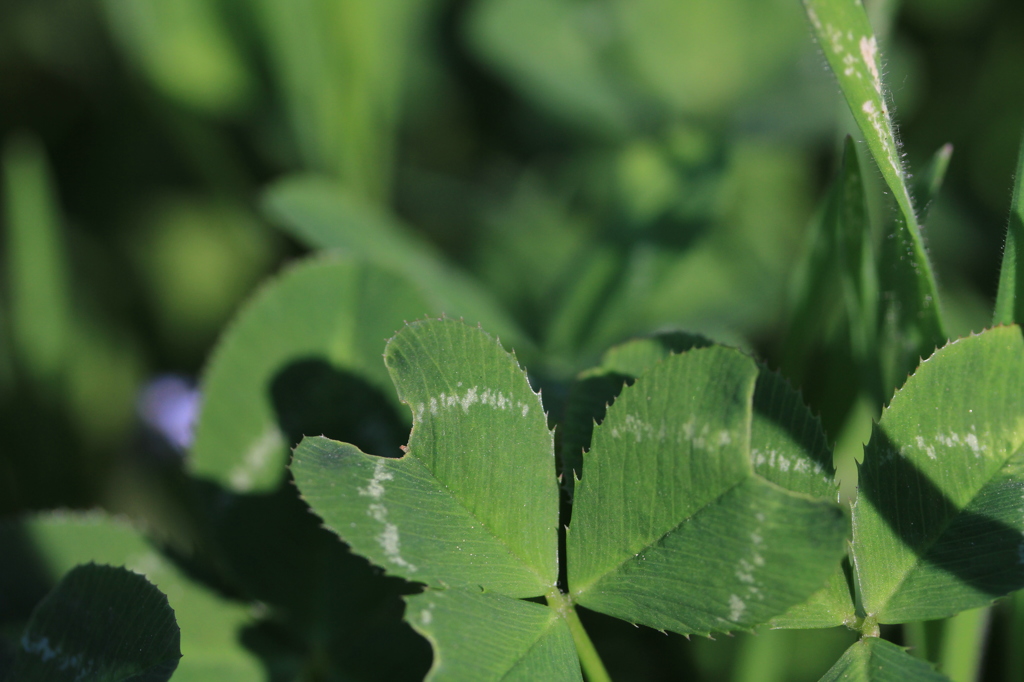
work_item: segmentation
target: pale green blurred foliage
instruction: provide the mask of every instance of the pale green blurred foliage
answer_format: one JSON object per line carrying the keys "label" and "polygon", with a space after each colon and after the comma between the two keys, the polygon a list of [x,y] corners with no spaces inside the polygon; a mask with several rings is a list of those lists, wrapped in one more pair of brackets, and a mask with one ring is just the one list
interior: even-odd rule
{"label": "pale green blurred foliage", "polygon": [[277,242],[274,235],[249,213],[230,203],[213,201],[206,198],[169,195],[155,199],[139,212],[139,228],[130,234],[128,247],[139,267],[139,276],[162,336],[172,348],[180,347],[191,353],[200,352],[214,340],[213,336],[241,298],[250,291],[272,263]]}
{"label": "pale green blurred foliage", "polygon": [[[757,352],[778,366],[792,288],[816,202],[834,170],[841,134],[853,126],[796,0],[0,0],[0,142],[3,146],[3,248],[0,267],[0,400],[5,451],[0,460],[0,508],[8,514],[36,505],[29,468],[67,462],[70,481],[37,504],[97,503],[159,517],[133,464],[136,391],[156,371],[198,375],[214,342],[243,300],[283,263],[307,251],[295,235],[278,235],[260,199],[269,183],[289,175],[314,175],[371,212],[361,229],[372,234],[377,218],[429,248],[431,262],[483,287],[518,326],[538,360],[532,367],[554,401],[565,382],[618,340],[677,327]],[[1024,102],[1020,0],[881,0],[867,5],[885,38],[883,66],[910,166],[918,173],[942,143],[955,144],[948,179],[930,212],[925,231],[952,332],[975,331],[988,321]],[[609,648],[608,665],[643,677],[743,675],[747,639],[685,645],[614,631],[634,645]],[[803,394],[839,438],[847,485],[873,409],[865,403],[836,404],[811,384]],[[846,643],[801,633],[771,634],[794,679],[816,679]],[[804,369],[822,383],[856,381],[822,357],[807,357]],[[876,168],[865,166],[866,183],[880,192]],[[78,482],[81,471],[97,471],[97,486]],[[888,220],[887,207],[876,201],[873,218]]]}
{"label": "pale green blurred foliage", "polygon": [[53,384],[66,368],[72,327],[67,260],[60,214],[55,204],[54,190],[47,161],[37,139],[19,135],[7,142],[2,159],[3,166],[6,237],[6,250],[9,255],[6,284],[10,297],[12,344],[15,352],[21,359],[28,374],[41,384]]}

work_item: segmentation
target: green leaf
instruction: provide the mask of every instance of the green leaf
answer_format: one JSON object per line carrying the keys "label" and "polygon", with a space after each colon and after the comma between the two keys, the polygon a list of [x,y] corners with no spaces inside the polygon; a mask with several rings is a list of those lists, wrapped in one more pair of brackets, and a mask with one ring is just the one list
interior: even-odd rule
{"label": "green leaf", "polygon": [[407,608],[405,618],[416,630],[430,641],[434,649],[434,663],[426,680],[439,682],[452,681],[523,680],[582,681],[580,666],[569,627],[555,609],[497,594],[458,589],[428,590],[422,594],[406,598]]}
{"label": "green leaf", "polygon": [[130,0],[107,0],[102,3],[112,35],[126,54],[127,62],[144,73],[156,88],[169,97],[208,113],[220,114],[239,109],[251,95],[254,83],[245,61],[218,11],[218,4],[199,0],[167,0],[141,3]]}
{"label": "green leaf", "polygon": [[[274,490],[284,476],[289,449],[305,434],[318,435],[324,431],[309,432],[307,420],[322,428],[312,412],[335,411],[345,433],[366,433],[359,446],[380,448],[400,419],[388,416],[388,377],[380,361],[380,344],[407,320],[438,311],[439,305],[399,273],[340,257],[320,257],[294,265],[268,284],[244,306],[217,346],[202,379],[203,401],[194,443],[186,464],[192,472],[238,492]],[[363,398],[376,392],[382,397],[368,401]],[[397,442],[390,445],[397,452]]]}
{"label": "green leaf", "polygon": [[572,522],[567,534],[569,595],[583,606],[638,623],[687,634],[747,628],[776,616],[821,588],[844,554],[848,521],[837,504],[784,490],[781,485],[831,490],[829,478],[802,429],[815,425],[813,419],[789,421],[793,407],[778,390],[785,384],[769,378],[765,402],[772,405],[760,425],[755,418],[755,387],[760,379],[756,362],[735,350],[715,346],[671,356],[624,389],[602,424],[595,429],[591,451],[584,456],[584,475],[577,487]]}
{"label": "green leaf", "polygon": [[545,594],[554,586],[557,574],[558,487],[554,476],[553,443],[540,399],[511,355],[482,330],[448,318],[411,323],[388,342],[384,359],[401,399],[413,412],[413,427],[405,457],[393,459],[365,455],[354,446],[321,438],[305,438],[295,452],[292,469],[302,495],[331,528],[357,551],[395,575],[437,586],[479,586],[511,596],[531,597]]}
{"label": "green leaf", "polygon": [[1017,326],[996,328],[949,344],[923,363],[892,400],[872,434],[860,469],[859,494],[854,510],[853,556],[864,612],[884,624],[941,618],[983,604],[1024,586],[1024,566],[1021,561],[1021,535],[1024,530],[1024,449],[1024,394],[1024,341]]}
{"label": "green leaf", "polygon": [[629,111],[613,83],[604,72],[601,56],[589,40],[580,7],[564,0],[486,0],[474,5],[467,24],[469,43],[482,59],[523,90],[531,99],[567,120],[595,133],[616,137],[625,134],[631,126]]}
{"label": "green leaf", "polygon": [[[872,371],[874,366],[873,356],[877,339],[877,308],[879,282],[876,271],[871,229],[868,216],[862,172],[853,140],[848,135],[845,140],[841,174],[837,185],[834,212],[838,261],[841,274],[842,288],[850,331],[850,346],[863,371]],[[877,378],[865,379],[866,388],[878,389]]]}
{"label": "green leaf", "polygon": [[62,232],[60,211],[44,151],[35,137],[17,136],[5,141],[2,159],[6,233],[6,273],[10,306],[10,324],[15,357],[34,381],[47,385],[58,379],[68,363],[68,345],[73,326],[69,286],[67,280],[68,266]]}
{"label": "green leaf", "polygon": [[[745,96],[752,96],[763,83],[778,89],[779,77],[798,55],[802,30],[799,13],[791,3],[750,0],[717,0],[711,3],[698,0],[628,0],[610,3],[607,20],[623,38],[612,64],[624,61],[624,72],[635,75],[634,93],[646,95],[677,115],[707,119],[737,108]],[[712,77],[708,70],[709,64],[715,64]]]}
{"label": "green leaf", "polygon": [[603,421],[607,407],[617,397],[623,386],[673,352],[681,352],[692,348],[709,346],[712,342],[704,337],[680,332],[667,332],[644,338],[634,339],[606,350],[599,366],[582,372],[571,385],[560,432],[563,484],[571,497],[576,479],[582,474],[582,453],[589,449],[595,422]]}
{"label": "green leaf", "polygon": [[447,262],[437,250],[415,237],[411,231],[381,209],[361,201],[343,187],[323,177],[299,176],[284,179],[272,185],[263,195],[264,208],[273,221],[311,248],[343,250],[377,265],[399,272],[433,297],[437,305],[430,311],[465,318],[468,322],[481,325],[521,351],[529,349],[529,343],[497,302],[472,278]]}
{"label": "green leaf", "polygon": [[[18,574],[13,568],[19,565],[37,566],[35,579],[54,580],[78,564],[92,562],[126,566],[129,570],[142,574],[166,595],[181,629],[181,651],[184,656],[173,678],[178,682],[218,679],[227,682],[247,682],[262,678],[263,670],[257,658],[239,643],[239,631],[252,620],[246,604],[229,601],[214,591],[191,580],[154,548],[133,528],[123,520],[97,513],[73,514],[59,512],[35,515],[17,523],[0,524],[0,545],[10,550],[0,556],[0,594],[20,594],[25,588],[23,584],[6,582]],[[32,548],[28,556],[13,549],[25,545]]]}
{"label": "green leaf", "polygon": [[302,167],[330,174],[358,195],[374,202],[384,202],[391,189],[396,125],[400,112],[403,78],[409,66],[410,47],[417,44],[414,37],[427,3],[401,0],[395,2],[367,3],[356,0],[297,0],[285,6],[274,0],[262,0],[244,5],[253,7],[275,95],[280,99]]}
{"label": "green leaf", "polygon": [[809,599],[792,607],[782,615],[772,619],[771,624],[772,629],[805,629],[830,628],[842,625],[853,627],[856,621],[856,613],[849,579],[843,565],[830,576],[824,588],[813,594]]}
{"label": "green leaf", "polygon": [[888,98],[881,80],[879,47],[862,4],[846,0],[804,0],[805,7],[819,42],[871,153],[903,213],[908,225],[916,227],[911,197],[906,185],[906,173],[902,164],[887,103]]}
{"label": "green leaf", "polygon": [[89,564],[71,570],[34,610],[16,657],[11,679],[27,682],[75,682],[86,679],[98,682],[164,682],[171,677],[181,657],[179,643],[180,635],[174,612],[168,604],[167,597],[142,576],[122,568]]}
{"label": "green leaf", "polygon": [[832,453],[819,422],[803,403],[799,393],[779,374],[757,364],[757,377],[751,404],[749,457],[754,466],[754,473],[787,490],[818,498],[837,499],[838,490],[832,476]]}
{"label": "green leaf", "polygon": [[907,653],[900,647],[881,639],[870,637],[853,644],[833,667],[821,678],[820,682],[949,682],[949,678],[937,672],[926,662]]}
{"label": "green leaf", "polygon": [[919,174],[914,182],[914,194],[921,209],[921,220],[925,222],[929,209],[936,199],[942,186],[953,152],[953,146],[950,142],[938,149],[923,173]]}
{"label": "green leaf", "polygon": [[1024,190],[1024,138],[1022,138],[1019,154],[1009,221],[1007,231],[993,320],[993,324],[1024,323],[1024,275],[1020,272],[1024,265],[1024,255],[1020,254],[1024,246]]}
{"label": "green leaf", "polygon": [[[840,176],[834,179],[826,196],[818,207],[809,224],[803,254],[795,269],[790,297],[785,343],[782,349],[781,367],[786,374],[801,384],[809,368],[809,361],[817,347],[828,341],[829,333],[837,324],[837,319],[843,310],[840,286],[843,280],[834,276],[839,269],[836,221],[838,200],[844,194],[839,190],[844,177]],[[844,157],[843,172],[847,168]]]}
{"label": "green leaf", "polygon": [[[759,365],[753,401],[751,454],[759,474],[789,490],[819,497],[834,497],[836,492],[830,475],[832,455],[820,425],[803,404],[799,394],[779,375]],[[623,386],[673,354],[710,346],[712,342],[704,337],[681,332],[666,332],[643,338],[635,339],[613,347],[605,353],[599,366],[581,373],[570,390],[562,436],[563,471],[573,470],[578,478],[582,470],[582,452],[590,448],[594,423],[603,421],[608,404],[615,400]],[[792,462],[803,461],[799,466],[780,465],[780,457]]]}
{"label": "green leaf", "polygon": [[891,262],[895,270],[890,289],[896,292],[897,314],[900,319],[900,334],[907,337],[908,352],[916,351],[919,356],[925,356],[946,340],[934,275],[924,246],[895,136],[879,69],[878,45],[862,3],[847,0],[804,0],[804,4],[820,44],[870,151],[899,208]]}

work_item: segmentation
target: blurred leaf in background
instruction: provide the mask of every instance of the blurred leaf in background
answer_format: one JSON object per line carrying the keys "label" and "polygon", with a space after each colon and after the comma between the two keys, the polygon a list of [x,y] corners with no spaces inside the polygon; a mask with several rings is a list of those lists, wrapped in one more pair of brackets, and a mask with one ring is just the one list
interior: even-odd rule
{"label": "blurred leaf in background", "polygon": [[[500,338],[531,354],[531,380],[544,387],[545,408],[557,417],[572,377],[627,337],[680,328],[755,350],[776,366],[791,303],[787,295],[816,203],[837,166],[846,113],[797,2],[783,0],[0,0],[0,144],[4,147],[0,283],[0,514],[39,508],[103,504],[144,518],[155,535],[195,541],[191,504],[223,521],[205,547],[224,563],[206,570],[251,586],[259,575],[237,573],[259,544],[259,521],[287,508],[275,530],[279,548],[300,537],[308,556],[323,557],[294,500],[242,498],[212,487],[198,504],[180,457],[158,459],[137,432],[135,397],[147,378],[173,372],[190,380],[199,375],[218,336],[260,279],[314,247],[295,230],[274,234],[282,215],[261,201],[266,189],[300,175],[363,208],[358,219],[329,214],[323,225],[380,245],[384,222],[417,248],[405,264],[431,263],[400,289],[442,284],[506,326]],[[918,175],[947,141],[956,149],[923,230],[953,336],[982,327],[990,318],[1024,104],[1023,7],[1017,0],[906,0],[866,4],[877,22],[891,18],[880,50],[908,164]],[[687,643],[594,618],[594,637],[617,678],[659,679],[687,675],[721,679],[769,671],[756,638]],[[304,661],[345,659],[346,623],[312,619],[308,630],[293,626],[298,617],[256,625],[247,635],[259,644],[267,670],[294,672]],[[826,421],[830,441],[843,435],[859,451],[851,410],[867,416],[874,408],[861,401],[836,407]],[[845,360],[826,355],[797,358],[792,376],[844,377]],[[829,651],[817,633],[772,633],[780,661],[787,651]],[[879,177],[862,171],[875,238],[890,217],[879,198]],[[299,393],[326,368],[302,363],[287,377]],[[816,680],[829,661],[791,655],[805,666],[793,678]],[[313,392],[331,404],[312,416],[321,418],[342,402],[332,383]],[[250,387],[244,401],[273,407],[267,385]],[[319,425],[274,413],[292,432]],[[816,411],[831,411],[821,392],[805,393]],[[291,211],[310,216],[319,199]]]}
{"label": "blurred leaf in background", "polygon": [[7,266],[12,346],[27,377],[42,391],[57,392],[56,383],[67,366],[72,326],[68,266],[60,214],[45,157],[38,140],[27,136],[10,138],[3,151],[4,190]]}
{"label": "blurred leaf in background", "polygon": [[225,2],[197,0],[106,0],[103,4],[113,37],[122,47],[132,63],[165,95],[197,110],[214,115],[241,110],[253,95],[254,84],[251,69],[228,27]]}

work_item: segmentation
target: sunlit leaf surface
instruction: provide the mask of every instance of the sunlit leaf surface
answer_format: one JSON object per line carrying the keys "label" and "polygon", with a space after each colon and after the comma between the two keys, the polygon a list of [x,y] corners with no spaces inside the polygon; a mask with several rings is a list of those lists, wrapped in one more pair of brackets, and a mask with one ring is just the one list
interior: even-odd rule
{"label": "sunlit leaf surface", "polygon": [[296,450],[292,467],[301,494],[328,525],[358,552],[397,576],[434,585],[479,586],[511,596],[529,597],[545,594],[554,586],[557,573],[557,535],[558,496],[552,441],[541,402],[513,357],[483,331],[452,319],[413,322],[388,342],[384,358],[402,400],[413,412],[413,427],[405,457],[393,459],[364,454],[351,445],[320,438],[306,438]]}
{"label": "sunlit leaf surface", "polygon": [[1024,345],[1019,326],[996,328],[949,344],[924,362],[886,408],[865,451],[854,515],[854,557],[864,610],[884,624],[941,618],[977,606],[1023,587],[1024,477]]}
{"label": "sunlit leaf surface", "polygon": [[[764,415],[773,426],[760,428],[755,419],[755,392],[759,371],[754,361],[735,350],[715,346],[671,356],[624,389],[594,434],[591,451],[584,456],[582,481],[577,485],[573,517],[567,538],[570,597],[584,606],[634,622],[683,633],[704,633],[750,627],[780,613],[822,587],[843,555],[848,522],[836,504],[808,495],[803,487],[816,478],[825,491],[831,480],[826,470],[788,429],[794,425],[780,418],[794,407],[776,400],[781,412]],[[801,489],[799,495],[786,490],[783,485]]]}
{"label": "sunlit leaf surface", "polygon": [[553,608],[492,593],[458,589],[432,590],[407,599],[406,620],[434,646],[434,663],[426,679],[432,682],[472,682],[492,680],[505,680],[568,682],[582,679],[575,647],[568,626]]}

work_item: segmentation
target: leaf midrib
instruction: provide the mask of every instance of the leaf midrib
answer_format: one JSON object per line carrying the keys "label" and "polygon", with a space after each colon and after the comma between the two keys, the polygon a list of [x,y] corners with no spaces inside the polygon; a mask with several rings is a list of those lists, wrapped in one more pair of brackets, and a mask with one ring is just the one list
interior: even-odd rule
{"label": "leaf midrib", "polygon": [[[492,537],[504,548],[506,552],[529,570],[529,572],[537,578],[542,588],[551,587],[537,570],[528,562],[508,545],[505,539],[498,535],[488,524],[484,522],[472,511],[460,499],[445,483],[440,480],[430,468],[414,455],[411,447],[409,452],[403,457],[397,459],[398,462],[408,459],[424,469],[430,476],[431,480],[437,483],[441,490],[461,508],[465,511],[468,516],[473,519]],[[370,454],[366,457],[375,457]],[[556,567],[558,563],[556,554]]]}
{"label": "leaf midrib", "polygon": [[[401,374],[402,370],[393,368],[387,361],[389,352],[385,350],[385,364],[397,391],[400,402],[406,405],[413,416],[408,442],[410,450],[399,461],[410,458],[430,474],[431,479],[437,483],[445,493],[453,500],[491,536],[499,542],[511,556],[528,569],[538,580],[542,588],[551,587],[537,569],[509,546],[505,539],[498,535],[488,524],[483,522],[455,493],[447,484],[439,479],[433,470],[422,460],[415,455],[414,433],[421,422],[415,418],[416,412],[412,400],[403,388],[405,381],[396,374]],[[421,343],[417,343],[416,355],[427,359],[433,366],[437,376],[446,377],[446,365],[440,362],[433,352]],[[507,370],[509,360],[514,375],[521,374],[525,381],[525,374],[513,357],[506,352],[506,366],[500,369]],[[562,559],[558,554],[556,540],[555,566],[556,578]],[[447,377],[444,381],[447,391],[453,391],[457,389]],[[423,378],[423,392],[429,395],[432,389]],[[444,329],[449,342],[452,346],[450,329]],[[501,347],[497,340],[487,336],[488,340]],[[501,366],[501,359],[495,359],[498,365]],[[552,446],[551,453],[553,458],[554,451]],[[413,344],[405,349],[406,353]],[[557,526],[554,530],[557,537]],[[393,338],[388,345],[392,344]],[[557,494],[557,484],[555,488]]]}
{"label": "leaf midrib", "polygon": [[523,652],[522,654],[516,657],[508,668],[502,675],[500,680],[507,680],[510,674],[522,663],[526,660],[529,655],[538,645],[541,641],[561,619],[557,612],[549,607],[545,607],[553,612],[550,616],[544,627],[530,644]]}
{"label": "leaf midrib", "polygon": [[[946,533],[951,525],[962,515],[964,511],[1006,466],[1012,458],[1020,454],[1024,443],[1021,443],[994,469],[992,475],[973,491],[967,503],[962,506],[944,523],[939,531],[922,548],[920,552],[910,547],[905,542],[900,541],[901,547],[915,554],[915,559],[886,596],[881,606],[869,615],[877,616],[885,611],[889,604],[902,587],[911,574],[927,561],[923,559]],[[858,569],[857,574],[857,583],[861,583],[861,575]],[[875,509],[878,517],[883,515]]]}
{"label": "leaf midrib", "polygon": [[[671,528],[659,536],[656,540],[645,545],[638,553],[644,552],[661,543],[665,538],[678,530],[685,524],[714,504],[716,504],[731,491],[743,484],[750,478],[755,477],[761,478],[757,473],[750,473],[729,486],[690,515],[680,521]],[[617,571],[623,566],[636,558],[636,554],[626,557],[593,579],[584,587],[577,590],[570,589],[570,597],[576,599],[609,575]]]}

